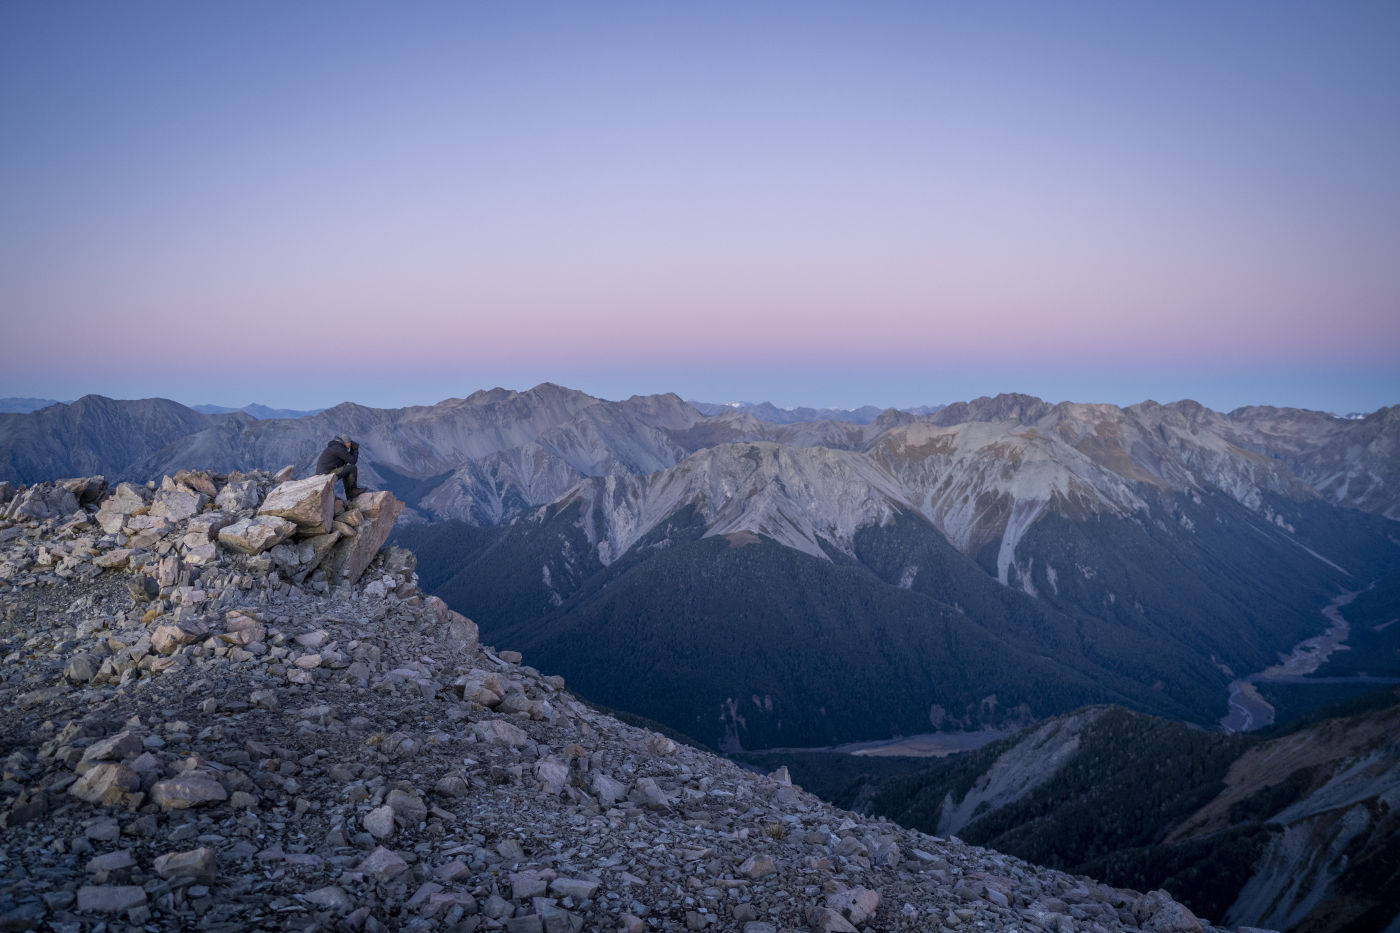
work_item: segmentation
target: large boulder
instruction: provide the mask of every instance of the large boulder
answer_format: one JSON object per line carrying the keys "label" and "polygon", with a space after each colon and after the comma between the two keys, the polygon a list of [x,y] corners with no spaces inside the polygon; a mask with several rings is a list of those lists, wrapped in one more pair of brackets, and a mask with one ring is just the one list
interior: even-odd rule
{"label": "large boulder", "polygon": [[185,526],[186,535],[202,536],[203,540],[212,541],[220,530],[233,523],[234,517],[222,511],[216,510],[198,515],[190,519]]}
{"label": "large boulder", "polygon": [[136,512],[145,510],[151,502],[152,493],[146,487],[124,482],[118,484],[114,492],[102,500],[96,518],[103,531],[109,534],[115,534],[121,532],[128,518]]}
{"label": "large boulder", "polygon": [[175,623],[158,625],[151,634],[151,647],[163,655],[172,655],[183,645],[195,643],[208,636],[209,626],[200,619],[186,619]]}
{"label": "large boulder", "polygon": [[357,582],[386,541],[397,519],[404,509],[404,503],[388,491],[362,492],[351,504],[351,511],[360,515],[361,523],[353,528],[353,534],[338,541],[324,564],[332,581],[353,583]]}
{"label": "large boulder", "polygon": [[256,480],[249,478],[236,478],[230,477],[228,483],[220,490],[215,498],[215,505],[220,509],[231,512],[243,511],[257,506],[260,498],[260,491]]}
{"label": "large boulder", "polygon": [[86,771],[76,782],[69,786],[68,793],[87,802],[105,805],[110,805],[119,802],[125,794],[139,790],[141,783],[139,775],[130,768],[115,762],[101,762]]}
{"label": "large boulder", "polygon": [[323,535],[308,539],[301,539],[285,542],[271,549],[268,554],[274,565],[285,577],[299,582],[316,567],[330,549],[328,547],[318,551],[314,543],[327,538],[333,538],[335,535]]}
{"label": "large boulder", "polygon": [[168,476],[163,479],[161,488],[156,494],[149,511],[149,515],[166,518],[177,523],[185,520],[201,512],[208,499],[203,493],[177,482]]}
{"label": "large boulder", "polygon": [[178,470],[173,478],[175,482],[195,490],[210,498],[216,497],[217,487],[211,475],[206,471]]}
{"label": "large boulder", "polygon": [[334,489],[337,478],[332,474],[324,474],[282,483],[270,492],[256,514],[284,518],[296,524],[299,534],[305,536],[326,534],[331,531],[334,518]]}
{"label": "large boulder", "polygon": [[443,643],[457,650],[471,651],[477,649],[479,642],[479,628],[472,620],[453,610],[439,597],[431,596],[424,602],[425,618],[433,619],[441,627],[437,636]]}
{"label": "large boulder", "polygon": [[196,772],[188,772],[181,775],[155,783],[151,789],[151,800],[165,811],[177,809],[187,809],[228,799],[227,791],[219,782],[209,775]]}
{"label": "large boulder", "polygon": [[100,475],[81,477],[59,480],[58,484],[72,492],[77,499],[80,505],[89,505],[100,501],[108,489],[108,484],[106,478]]}
{"label": "large boulder", "polygon": [[252,518],[244,518],[217,531],[219,544],[228,549],[242,554],[255,555],[276,546],[293,534],[297,527],[293,522],[274,516],[260,516]]}
{"label": "large boulder", "polygon": [[101,508],[122,513],[128,515],[132,514],[139,508],[150,504],[153,494],[147,487],[127,482],[120,482],[108,498],[102,502]]}
{"label": "large boulder", "polygon": [[79,509],[78,498],[70,491],[62,486],[51,483],[40,483],[16,494],[11,500],[4,514],[3,518],[39,521],[68,517]]}

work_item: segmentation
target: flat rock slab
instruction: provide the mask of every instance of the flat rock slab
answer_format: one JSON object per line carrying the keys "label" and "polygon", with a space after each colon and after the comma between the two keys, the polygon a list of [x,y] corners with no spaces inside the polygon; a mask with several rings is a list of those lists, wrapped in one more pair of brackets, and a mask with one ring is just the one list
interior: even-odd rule
{"label": "flat rock slab", "polygon": [[273,547],[290,537],[296,530],[297,526],[289,520],[275,516],[260,516],[255,518],[244,518],[221,529],[218,533],[218,542],[224,547],[232,551],[248,555],[255,555]]}
{"label": "flat rock slab", "polygon": [[152,788],[152,800],[165,810],[186,809],[208,803],[227,800],[228,795],[222,785],[211,777],[195,774],[189,774],[157,782]]}
{"label": "flat rock slab", "polygon": [[77,906],[80,911],[93,912],[116,913],[126,911],[145,904],[147,894],[142,887],[133,885],[89,885],[78,888],[77,897]]}
{"label": "flat rock slab", "polygon": [[258,510],[258,515],[284,518],[294,523],[301,535],[317,535],[330,533],[334,518],[334,489],[336,478],[333,474],[324,474],[283,483],[271,490]]}

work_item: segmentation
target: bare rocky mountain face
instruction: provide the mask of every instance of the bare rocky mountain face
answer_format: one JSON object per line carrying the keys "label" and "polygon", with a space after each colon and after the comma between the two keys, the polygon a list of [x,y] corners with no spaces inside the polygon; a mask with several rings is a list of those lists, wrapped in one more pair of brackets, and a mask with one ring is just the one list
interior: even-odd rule
{"label": "bare rocky mountain face", "polygon": [[1399,688],[1352,702],[1366,709],[1321,717],[1275,737],[1213,736],[1111,707],[1093,707],[1051,720],[960,760],[941,762],[924,773],[879,781],[863,795],[877,812],[929,831],[958,836],[1070,870],[1106,876],[1118,883],[1158,883],[1183,895],[1192,908],[1225,918],[1225,922],[1299,931],[1383,931],[1400,922],[1400,890],[1394,856],[1400,837],[1396,808],[1400,803]]}
{"label": "bare rocky mountain face", "polygon": [[219,470],[273,470],[289,462],[308,470],[327,439],[347,431],[360,440],[367,476],[413,487],[416,496],[408,505],[431,519],[463,519],[482,526],[511,521],[534,507],[554,502],[585,477],[648,473],[674,466],[691,454],[719,444],[750,441],[870,452],[911,422],[949,428],[972,424],[995,425],[1014,447],[1031,435],[1045,435],[1057,456],[1069,446],[1125,481],[1218,487],[1245,501],[1285,481],[1266,474],[1281,471],[1328,502],[1396,517],[1400,501],[1397,444],[1400,434],[1400,407],[1385,408],[1358,420],[1298,409],[1245,408],[1224,415],[1191,402],[1131,406],[1051,404],[1029,396],[1006,395],[953,404],[921,416],[892,410],[860,423],[825,419],[784,424],[765,421],[740,408],[705,416],[673,395],[641,396],[613,403],[549,383],[522,393],[495,388],[430,406],[377,410],[347,403],[305,417],[256,419],[238,413],[208,416],[166,400],[119,401],[93,396],[28,414],[0,414],[0,479],[18,483],[96,472],[122,479],[139,479],[192,467]]}
{"label": "bare rocky mountain face", "polygon": [[[920,415],[888,410],[867,423],[816,421],[776,424],[739,409],[707,417],[671,394],[610,402],[546,383],[524,393],[495,389],[430,405],[384,411],[347,403],[298,420],[202,415],[169,403],[86,400],[0,419],[0,475],[14,482],[94,472],[140,480],[190,466],[227,472],[309,468],[328,438],[347,431],[361,441],[361,475],[370,487],[391,490],[406,504],[403,524],[454,519],[484,531],[469,543],[423,538],[425,564],[456,562],[454,574],[433,572],[433,590],[473,613],[491,636],[509,638],[575,679],[601,702],[648,711],[656,694],[673,694],[675,669],[726,670],[684,692],[693,703],[663,718],[710,744],[819,744],[917,731],[1024,723],[1090,702],[1113,702],[1206,725],[1219,719],[1230,682],[1264,668],[1323,627],[1319,611],[1341,592],[1363,591],[1400,565],[1390,528],[1400,500],[1400,408],[1353,420],[1298,410],[1244,409],[1223,415],[1190,402],[1129,406],[1057,404],[1018,394],[978,399]],[[588,679],[602,669],[627,675]]]}
{"label": "bare rocky mountain face", "polygon": [[9,717],[0,737],[0,929],[295,930],[624,930],[862,931],[1011,929],[1192,931],[1213,929],[1163,892],[1140,894],[830,807],[776,775],[767,777],[602,714],[512,652],[482,646],[474,623],[419,590],[412,552],[381,547],[403,504],[387,491],[337,501],[330,476],[297,479],[288,471],[177,471],[155,483],[109,485],[98,475],[0,493],[0,697]]}
{"label": "bare rocky mountain face", "polygon": [[70,404],[56,404],[28,413],[0,413],[0,480],[16,484],[50,480],[58,476],[103,474],[112,477],[179,438],[195,434],[234,416],[205,415],[164,398],[124,402],[90,394]]}
{"label": "bare rocky mountain face", "polygon": [[[1110,702],[1209,726],[1224,716],[1231,681],[1264,668],[1328,626],[1322,612],[1339,593],[1363,590],[1400,572],[1393,522],[1333,501],[1286,462],[1247,444],[1254,415],[1223,416],[1196,405],[1052,405],[1027,397],[1007,396],[952,406],[923,419],[891,412],[872,425],[770,425],[738,411],[700,420],[670,436],[697,451],[656,472],[596,474],[471,554],[434,591],[471,611],[491,637],[509,638],[604,703],[651,714],[715,747],[816,746],[938,729],[1018,725],[1094,702]],[[1397,427],[1388,410],[1361,421],[1300,415],[1357,474],[1385,476]],[[628,679],[591,678],[605,656],[626,667]]]}

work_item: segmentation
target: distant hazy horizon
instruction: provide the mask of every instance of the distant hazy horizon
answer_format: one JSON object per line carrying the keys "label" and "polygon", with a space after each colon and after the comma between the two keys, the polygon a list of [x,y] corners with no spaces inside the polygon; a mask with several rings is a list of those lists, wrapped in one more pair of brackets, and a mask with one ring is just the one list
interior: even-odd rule
{"label": "distant hazy horizon", "polygon": [[[879,400],[867,400],[844,404],[820,404],[803,401],[781,403],[769,398],[719,397],[703,397],[667,390],[652,392],[597,393],[553,380],[544,380],[571,389],[575,389],[605,400],[622,400],[634,395],[675,394],[687,402],[727,406],[771,404],[784,411],[806,408],[819,410],[828,409],[853,411],[866,407],[882,409],[895,408],[904,410],[942,406],[1000,394],[1018,394],[1031,395],[1051,404],[1066,402],[1112,404],[1124,407],[1140,402],[1155,401],[1163,404],[1186,400],[1195,401],[1221,412],[1254,405],[1317,410],[1341,416],[1364,415],[1400,402],[1378,405],[1367,408],[1326,408],[1304,405],[1282,405],[1267,401],[1256,401],[1221,407],[1191,396],[1142,398],[1129,402],[1089,397],[1057,398],[1009,389],[1004,392],[992,392],[903,403],[883,403]],[[342,398],[328,404],[301,404],[294,400],[274,403],[259,397],[242,402],[197,400],[160,392],[129,396],[113,395],[102,392],[81,392],[62,398],[30,395],[0,395],[0,400],[19,399],[35,399],[70,404],[85,395],[92,394],[118,399],[164,398],[192,408],[209,405],[235,410],[254,405],[261,405],[271,409],[316,412],[345,402],[377,408],[400,408],[432,405],[454,398],[465,398],[477,392],[503,388],[524,393],[536,386],[484,386],[430,398],[417,398],[381,403],[358,397]]]}

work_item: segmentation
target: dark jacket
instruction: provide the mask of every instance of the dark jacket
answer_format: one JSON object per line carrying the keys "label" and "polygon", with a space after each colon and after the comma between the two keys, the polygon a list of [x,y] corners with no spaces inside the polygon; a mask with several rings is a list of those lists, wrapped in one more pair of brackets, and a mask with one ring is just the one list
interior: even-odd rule
{"label": "dark jacket", "polygon": [[333,473],[342,466],[348,464],[355,464],[357,460],[357,452],[350,450],[338,438],[331,440],[319,456],[316,466],[316,474],[323,474]]}

